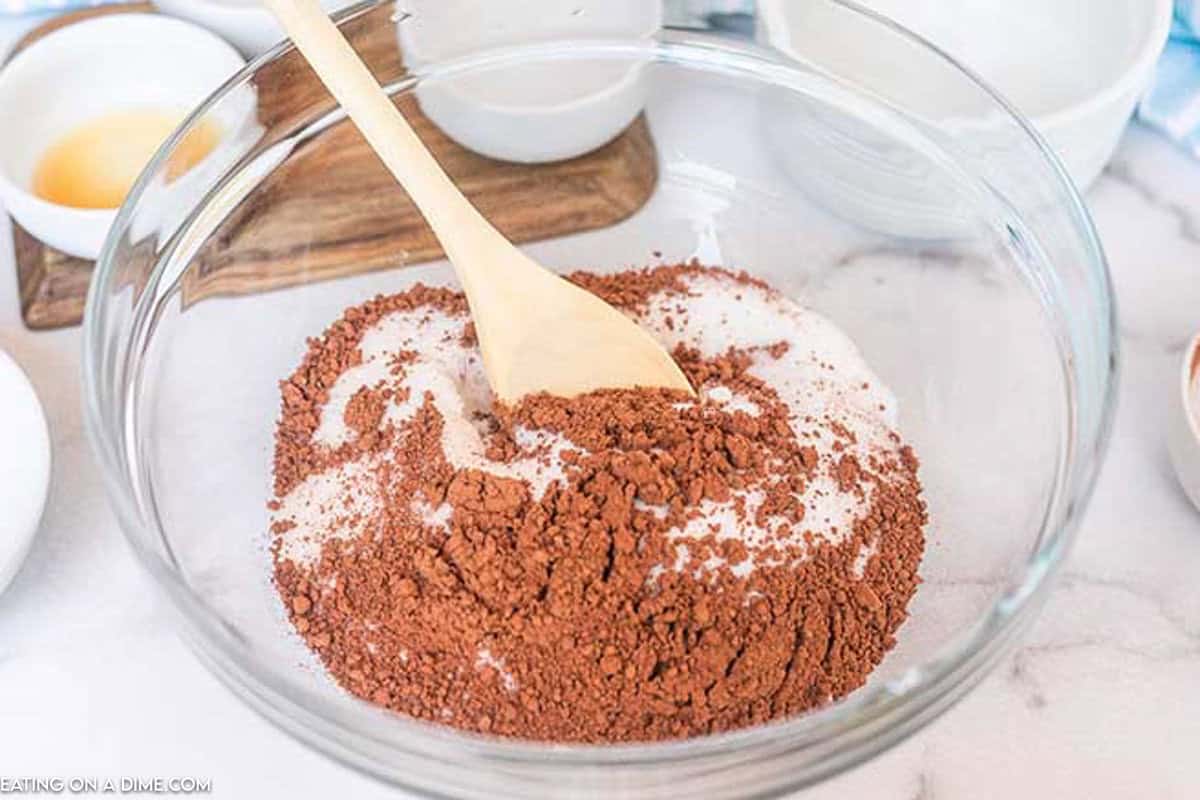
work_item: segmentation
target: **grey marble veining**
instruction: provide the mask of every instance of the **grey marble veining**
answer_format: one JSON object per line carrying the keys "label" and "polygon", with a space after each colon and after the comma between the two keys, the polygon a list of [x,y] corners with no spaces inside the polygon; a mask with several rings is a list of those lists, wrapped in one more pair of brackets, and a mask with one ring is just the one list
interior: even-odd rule
{"label": "grey marble veining", "polygon": [[1179,236],[1188,243],[1200,247],[1200,218],[1187,204],[1164,198],[1155,187],[1127,162],[1120,160],[1114,160],[1103,171],[1104,177],[1125,186],[1138,193],[1147,206],[1171,215],[1177,222]]}

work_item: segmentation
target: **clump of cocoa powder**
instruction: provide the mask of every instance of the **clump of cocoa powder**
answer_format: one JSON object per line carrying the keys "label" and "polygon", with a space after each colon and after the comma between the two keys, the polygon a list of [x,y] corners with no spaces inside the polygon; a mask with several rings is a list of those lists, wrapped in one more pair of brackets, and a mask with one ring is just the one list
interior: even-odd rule
{"label": "clump of cocoa powder", "polygon": [[[482,415],[489,458],[503,463],[519,454],[516,430],[553,431],[568,440],[562,478],[536,497],[526,481],[451,465],[442,447],[443,417],[428,395],[411,421],[392,426],[383,413],[395,390],[384,386],[361,390],[345,408],[353,440],[333,450],[311,443],[336,376],[355,365],[362,333],[390,311],[427,307],[434,313],[464,314],[460,294],[419,287],[351,309],[320,339],[312,340],[301,368],[285,383],[274,465],[277,499],[307,477],[355,459],[380,457],[373,477],[384,500],[368,533],[354,538],[329,537],[311,564],[276,555],[275,580],[292,622],[338,683],[356,695],[405,714],[480,732],[552,741],[613,742],[678,738],[746,726],[812,709],[855,690],[890,648],[917,585],[926,516],[914,455],[896,440],[861,459],[847,452],[855,436],[835,419],[807,419],[813,435],[799,435],[776,391],[747,372],[753,352],[733,349],[714,359],[680,347],[674,355],[697,389],[720,383],[752,401],[760,413],[730,410],[665,390],[601,391],[570,399],[538,395]],[[801,493],[820,474],[864,505],[851,530],[832,542],[807,531]],[[604,276],[578,274],[572,278],[616,305],[632,308],[700,267],[683,265]],[[714,530],[682,539],[677,532],[704,521],[714,504],[732,505],[740,524],[772,533],[754,545]],[[834,449],[824,453],[810,443],[817,430],[835,439]],[[437,524],[415,509],[449,508],[448,518]],[[788,347],[783,342],[760,350],[778,359]],[[464,331],[461,347],[475,348],[473,332]],[[751,489],[762,496],[753,509],[744,500]]]}

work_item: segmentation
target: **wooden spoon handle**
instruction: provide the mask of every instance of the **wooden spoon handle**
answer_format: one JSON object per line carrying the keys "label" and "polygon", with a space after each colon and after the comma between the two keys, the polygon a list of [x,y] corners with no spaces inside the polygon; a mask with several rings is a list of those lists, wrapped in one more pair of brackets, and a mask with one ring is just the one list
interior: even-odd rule
{"label": "wooden spoon handle", "polygon": [[531,392],[548,391],[567,396],[599,388],[665,386],[691,392],[686,376],[651,336],[597,297],[559,277],[524,255],[488,223],[451,182],[316,0],[264,0],[316,72],[426,218],[455,269],[470,306],[490,384],[499,399],[510,403]]}
{"label": "wooden spoon handle", "polygon": [[480,263],[479,257],[500,248],[513,248],[460,192],[426,148],[362,61],[316,0],[264,0],[326,87],[343,108],[388,169],[408,193],[430,225],[464,284],[471,283],[462,272],[471,265]]}

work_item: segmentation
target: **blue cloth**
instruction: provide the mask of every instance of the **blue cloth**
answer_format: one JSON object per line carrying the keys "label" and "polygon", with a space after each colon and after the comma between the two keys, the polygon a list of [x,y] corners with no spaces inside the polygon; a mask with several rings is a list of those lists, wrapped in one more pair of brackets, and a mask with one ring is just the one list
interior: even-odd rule
{"label": "blue cloth", "polygon": [[1200,157],[1200,0],[1176,0],[1174,20],[1170,38],[1157,68],[1153,82],[1140,103],[1139,118],[1147,124],[1161,131],[1187,149],[1195,156]]}

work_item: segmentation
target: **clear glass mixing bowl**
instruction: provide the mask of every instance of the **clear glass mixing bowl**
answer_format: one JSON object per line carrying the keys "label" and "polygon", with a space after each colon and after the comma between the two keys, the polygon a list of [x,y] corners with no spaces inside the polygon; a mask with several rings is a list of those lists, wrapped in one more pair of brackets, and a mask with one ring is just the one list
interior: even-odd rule
{"label": "clear glass mixing bowl", "polygon": [[[84,355],[88,426],[132,548],[179,614],[181,629],[204,661],[247,702],[294,736],[360,770],[415,790],[453,797],[567,796],[650,797],[772,795],[821,780],[895,743],[936,717],[980,679],[1039,608],[1087,500],[1107,437],[1115,374],[1113,307],[1103,255],[1080,198],[1042,142],[999,98],[934,49],[870,14],[833,0],[812,0],[861,51],[887,50],[899,70],[947,72],[960,88],[947,108],[854,62],[797,62],[767,50],[667,31],[649,41],[550,41],[478,53],[404,72],[396,53],[397,14],[391,2],[355,7],[342,24],[393,96],[429,98],[470,85],[594,71],[633,76],[646,129],[635,171],[651,193],[643,206],[618,223],[524,245],[538,260],[558,268],[613,268],[692,257],[745,269],[818,309],[846,329],[900,400],[902,430],[919,452],[932,520],[920,587],[895,647],[863,690],[813,714],[723,735],[641,746],[557,746],[468,735],[383,712],[343,693],[328,681],[287,626],[270,581],[266,511],[279,380],[299,362],[306,343],[351,303],[447,274],[445,263],[421,263],[392,244],[401,194],[378,189],[382,166],[350,194],[326,191],[354,134],[296,53],[281,47],[250,65],[209,100],[160,151],[121,210],[96,271],[87,308]],[[528,165],[512,191],[552,198],[564,186],[604,204],[630,202],[601,179]],[[207,116],[218,119],[227,138],[205,163],[180,178],[167,165],[182,136]],[[492,215],[529,199],[501,195],[482,210]],[[618,114],[587,124],[627,124]]]}

